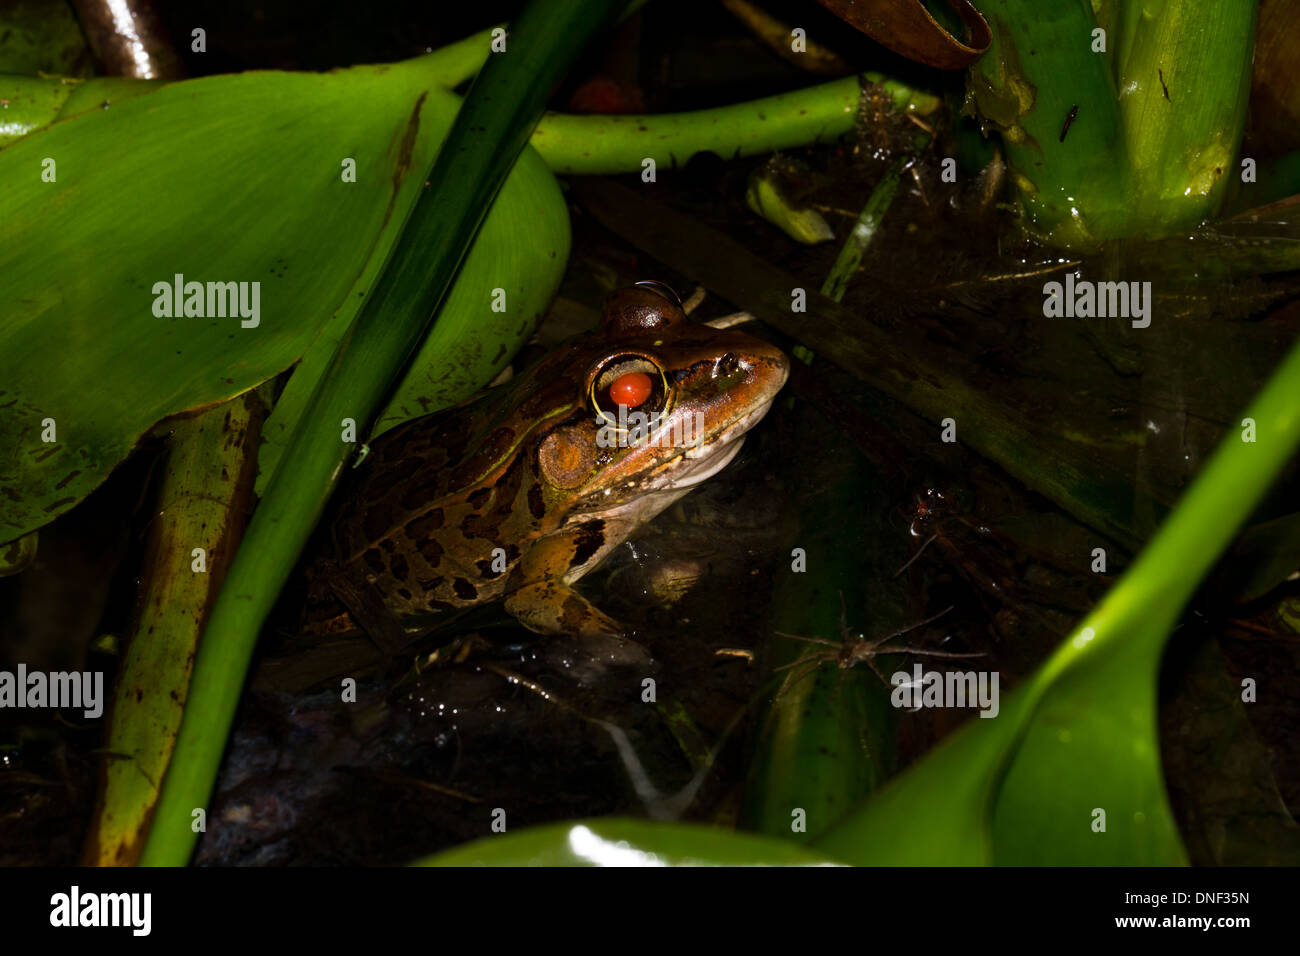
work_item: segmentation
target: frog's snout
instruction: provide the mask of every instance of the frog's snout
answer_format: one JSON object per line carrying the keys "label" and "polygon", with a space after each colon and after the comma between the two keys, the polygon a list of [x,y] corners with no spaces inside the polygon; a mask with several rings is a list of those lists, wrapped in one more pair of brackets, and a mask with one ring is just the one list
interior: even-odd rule
{"label": "frog's snout", "polygon": [[787,381],[790,370],[790,359],[780,348],[755,338],[755,344],[749,351],[749,378],[756,392],[766,395],[770,401]]}

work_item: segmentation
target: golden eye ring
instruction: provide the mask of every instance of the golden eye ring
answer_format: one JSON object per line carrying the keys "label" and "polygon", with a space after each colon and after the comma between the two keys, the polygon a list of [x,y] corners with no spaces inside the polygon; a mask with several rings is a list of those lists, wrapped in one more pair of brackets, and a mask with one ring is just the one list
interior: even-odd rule
{"label": "golden eye ring", "polygon": [[588,388],[588,401],[602,427],[608,428],[618,437],[625,437],[630,429],[619,426],[617,416],[601,408],[597,394],[606,388],[621,375],[631,372],[648,373],[648,366],[658,373],[664,399],[662,408],[655,413],[662,417],[667,416],[675,405],[675,394],[669,383],[666,371],[658,361],[647,355],[636,353],[627,353],[605,363],[591,376]]}

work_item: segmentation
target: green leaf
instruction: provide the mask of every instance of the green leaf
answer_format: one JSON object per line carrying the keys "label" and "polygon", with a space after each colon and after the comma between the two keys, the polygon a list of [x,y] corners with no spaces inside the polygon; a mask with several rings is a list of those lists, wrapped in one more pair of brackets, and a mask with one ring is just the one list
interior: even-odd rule
{"label": "green leaf", "polygon": [[1257,5],[1253,0],[1165,0],[1157,9],[1129,0],[1128,8],[1143,8],[1121,66],[1118,87],[1130,186],[1127,192],[1129,232],[1157,235],[1192,227],[1218,212],[1230,180],[1240,174],[1237,157],[1246,120],[1251,81]]}
{"label": "green leaf", "polygon": [[487,837],[418,861],[418,866],[465,866],[488,865],[525,866],[688,866],[839,865],[837,861],[784,840],[729,831],[711,826],[614,818],[539,826],[504,835]]}
{"label": "green leaf", "polygon": [[269,385],[217,407],[176,422],[171,435],[140,567],[136,620],[118,672],[117,690],[108,721],[105,747],[119,757],[105,762],[97,805],[83,860],[96,865],[132,864],[138,856],[181,721],[190,675],[208,607],[215,599],[246,520],[245,508],[256,463],[257,439],[271,389]]}
{"label": "green leaf", "polygon": [[[0,397],[0,441],[13,451],[0,467],[0,543],[12,540],[63,513],[97,486],[149,428],[167,415],[220,402],[260,384],[297,361],[333,313],[336,329],[351,321],[422,187],[424,177],[460,101],[431,82],[423,58],[404,63],[351,69],[329,74],[252,73],[171,84],[39,130],[0,151]],[[534,298],[549,290],[566,248],[567,228],[557,190],[535,157],[529,157],[485,225],[470,274],[515,289],[532,282]],[[157,317],[155,283],[171,283],[177,273],[191,282],[260,282],[260,324],[244,329],[239,318]],[[527,318],[515,310],[507,318],[494,314],[473,344],[485,351],[457,380],[441,383],[449,395],[479,387],[528,333]],[[356,159],[357,183],[342,181],[342,162]],[[419,405],[419,385],[398,399],[407,409]],[[54,183],[41,180],[46,158],[54,161]],[[477,308],[491,289],[464,292]],[[540,245],[520,242],[540,226]],[[501,278],[505,256],[514,278]]]}
{"label": "green leaf", "polygon": [[993,28],[994,43],[970,71],[970,87],[981,117],[1001,130],[1014,183],[1030,229],[1052,245],[1088,250],[1107,240],[1129,236],[1159,236],[1196,225],[1217,212],[1235,165],[1246,113],[1257,4],[1251,0],[1184,0],[1040,3],[1035,0],[990,0],[980,6]]}

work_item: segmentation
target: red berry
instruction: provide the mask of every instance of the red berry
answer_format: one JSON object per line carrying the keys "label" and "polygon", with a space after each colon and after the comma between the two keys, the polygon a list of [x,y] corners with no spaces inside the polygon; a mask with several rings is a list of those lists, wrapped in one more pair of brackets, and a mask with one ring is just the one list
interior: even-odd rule
{"label": "red berry", "polygon": [[629,372],[618,377],[612,384],[609,391],[611,400],[619,405],[629,408],[635,408],[645,402],[650,395],[653,387],[650,376],[642,372]]}

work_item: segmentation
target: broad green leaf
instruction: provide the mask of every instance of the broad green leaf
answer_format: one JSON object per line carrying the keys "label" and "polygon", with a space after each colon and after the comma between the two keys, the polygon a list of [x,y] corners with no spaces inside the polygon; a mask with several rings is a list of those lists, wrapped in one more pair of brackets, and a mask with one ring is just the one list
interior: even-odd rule
{"label": "broad green leaf", "polygon": [[838,861],[784,840],[729,831],[712,826],[615,818],[532,827],[513,833],[487,837],[418,861],[419,866],[465,866],[488,865],[525,866],[686,866],[839,865]]}
{"label": "broad green leaf", "polygon": [[1237,157],[1246,121],[1258,4],[1255,0],[1164,0],[1157,11],[1143,8],[1119,71],[1117,88],[1127,154],[1129,231],[1157,234],[1192,228],[1218,212],[1230,180],[1238,177]]}
{"label": "broad green leaf", "polygon": [[9,102],[3,109],[3,120],[0,124],[0,147],[5,146],[61,118],[67,118],[93,110],[105,110],[130,98],[157,90],[162,84],[158,81],[118,77],[99,77],[83,80],[73,77],[32,77],[20,75],[2,75],[0,79],[0,97]]}
{"label": "broad green leaf", "polygon": [[[378,261],[382,261],[424,182],[416,171],[428,168],[460,100],[430,83],[422,60],[320,74],[252,73],[176,83],[42,128],[0,151],[0,416],[0,441],[13,451],[0,466],[0,543],[20,536],[61,514],[96,487],[153,424],[169,414],[217,403],[255,386],[296,362],[336,309],[343,323],[355,314]],[[554,186],[538,188],[540,165],[528,158],[535,175],[509,182],[497,208],[515,206],[514,220],[500,210],[490,216],[479,239],[483,283],[516,288],[495,266],[539,222],[553,224],[560,213]],[[243,327],[241,319],[155,316],[155,283],[170,283],[178,273],[188,281],[261,283],[257,326]],[[483,331],[500,337],[468,375],[479,379],[528,333],[524,316],[514,312]],[[545,245],[515,253],[560,260],[562,227],[551,225]],[[345,159],[356,160],[357,182],[342,181]]]}

